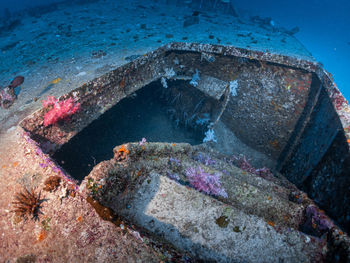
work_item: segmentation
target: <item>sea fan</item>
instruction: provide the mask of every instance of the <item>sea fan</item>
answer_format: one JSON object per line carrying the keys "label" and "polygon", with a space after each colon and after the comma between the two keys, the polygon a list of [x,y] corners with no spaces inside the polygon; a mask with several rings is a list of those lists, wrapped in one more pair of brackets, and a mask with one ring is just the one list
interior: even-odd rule
{"label": "sea fan", "polygon": [[32,187],[30,191],[29,190],[25,188],[23,191],[16,194],[15,199],[12,203],[14,206],[14,210],[11,210],[26,219],[31,216],[35,221],[40,219],[39,218],[39,214],[42,214],[41,210],[40,212],[42,202],[47,201],[44,199],[40,199],[40,191],[38,195]]}

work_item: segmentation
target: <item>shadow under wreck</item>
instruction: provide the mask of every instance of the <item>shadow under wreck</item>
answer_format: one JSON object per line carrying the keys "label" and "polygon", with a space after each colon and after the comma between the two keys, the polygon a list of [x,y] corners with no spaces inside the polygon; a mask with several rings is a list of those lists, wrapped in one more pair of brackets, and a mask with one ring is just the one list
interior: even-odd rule
{"label": "shadow under wreck", "polygon": [[[149,142],[171,142],[175,143],[184,142],[194,145],[202,143],[206,126],[204,125],[209,123],[209,113],[202,113],[203,109],[210,111],[216,107],[214,99],[205,98],[204,94],[196,89],[188,87],[189,92],[182,92],[171,83],[166,90],[158,81],[151,83],[122,100],[94,121],[59,149],[52,157],[70,174],[76,179],[83,180],[97,163],[109,159],[113,157],[113,148],[124,143],[140,141],[144,138]],[[184,103],[189,101],[186,99],[190,99],[195,103],[190,103],[193,107],[183,107]],[[181,83],[182,89],[187,89],[184,87],[186,83]],[[201,115],[204,116],[201,120]]]}
{"label": "shadow under wreck", "polygon": [[[94,80],[61,97],[60,101],[71,98],[80,103],[80,110],[68,120],[44,127],[43,122],[47,109],[43,108],[21,122],[24,136],[40,154],[46,164],[73,184],[82,181],[80,189],[82,195],[90,196],[138,226],[150,235],[158,236],[177,248],[203,260],[238,261],[246,248],[248,261],[277,259],[272,245],[263,253],[249,249],[253,244],[263,249],[265,243],[278,244],[277,232],[290,239],[287,228],[297,229],[294,238],[297,244],[311,236],[319,238],[293,247],[284,243],[286,254],[277,256],[287,261],[294,256],[307,260],[334,261],[349,260],[349,237],[340,230],[350,231],[350,108],[326,71],[316,63],[279,55],[230,47],[203,44],[173,43],[156,50]],[[278,231],[269,238],[244,237],[248,240],[237,252],[237,232],[244,233],[248,228],[253,234],[259,227],[263,229],[273,228]],[[216,178],[217,187],[224,186],[227,195],[217,195],[191,180],[191,173],[198,177]],[[180,215],[190,207],[187,223],[177,218],[175,202],[181,204]],[[206,209],[193,200],[214,203]],[[226,245],[220,247],[220,235],[227,236]],[[208,211],[203,217],[206,221],[198,222],[201,211]],[[213,226],[206,223],[211,217],[215,218]],[[218,235],[214,242],[208,237]],[[169,200],[163,200],[164,195],[170,195]],[[325,210],[327,217],[317,206]],[[326,244],[327,250],[319,249]],[[267,167],[259,170],[252,167]],[[229,225],[232,231],[226,232]],[[161,200],[168,205],[161,205]],[[335,221],[335,226],[328,216]]]}

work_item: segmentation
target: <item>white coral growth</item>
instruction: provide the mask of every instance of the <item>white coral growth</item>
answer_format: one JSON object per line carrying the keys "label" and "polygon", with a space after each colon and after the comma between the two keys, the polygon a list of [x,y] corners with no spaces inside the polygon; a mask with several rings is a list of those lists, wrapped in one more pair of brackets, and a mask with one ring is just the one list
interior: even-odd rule
{"label": "white coral growth", "polygon": [[169,79],[175,76],[176,74],[173,68],[165,68],[165,72],[164,76],[168,79]]}
{"label": "white coral growth", "polygon": [[217,142],[217,140],[213,129],[208,129],[207,133],[206,131],[205,134],[205,139],[204,137],[203,142],[208,142],[210,141]]}
{"label": "white coral growth", "polygon": [[198,85],[198,80],[200,80],[199,73],[198,69],[196,69],[196,73],[192,76],[192,80],[190,82],[191,85],[195,87],[199,86]]}
{"label": "white coral growth", "polygon": [[161,83],[164,88],[168,88],[168,87],[167,83],[166,78],[162,77],[161,79]]}
{"label": "white coral growth", "polygon": [[233,96],[237,96],[238,81],[236,80],[232,81],[230,81],[229,87],[231,95]]}

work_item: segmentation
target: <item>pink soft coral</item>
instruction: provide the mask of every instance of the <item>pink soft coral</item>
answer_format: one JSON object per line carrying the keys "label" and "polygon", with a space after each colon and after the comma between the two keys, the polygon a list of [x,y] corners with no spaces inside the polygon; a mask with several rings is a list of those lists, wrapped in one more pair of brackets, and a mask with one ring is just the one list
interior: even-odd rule
{"label": "pink soft coral", "polygon": [[191,167],[186,170],[186,175],[189,180],[189,182],[194,188],[207,194],[218,196],[221,196],[227,198],[227,194],[225,190],[221,187],[220,176],[219,174],[212,174],[205,172],[199,165],[198,168],[193,168]]}
{"label": "pink soft coral", "polygon": [[53,105],[57,104],[58,100],[59,99],[57,99],[53,96],[47,96],[47,99],[42,101],[44,109],[45,108],[49,106],[49,105]]}
{"label": "pink soft coral", "polygon": [[61,101],[52,96],[48,96],[46,101],[43,101],[43,105],[45,108],[50,106],[51,105],[54,107],[51,109],[45,114],[44,119],[44,125],[45,127],[56,123],[61,120],[63,120],[67,119],[72,115],[77,112],[80,108],[80,103],[77,103],[71,98]]}

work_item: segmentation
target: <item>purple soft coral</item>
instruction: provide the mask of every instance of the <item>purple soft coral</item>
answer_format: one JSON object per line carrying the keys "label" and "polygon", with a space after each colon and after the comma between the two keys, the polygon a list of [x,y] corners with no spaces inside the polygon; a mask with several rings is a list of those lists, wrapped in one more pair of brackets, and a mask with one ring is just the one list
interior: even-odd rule
{"label": "purple soft coral", "polygon": [[266,167],[260,168],[254,168],[249,162],[244,155],[242,155],[236,156],[234,154],[232,159],[235,165],[236,165],[243,170],[252,174],[255,174],[262,177],[266,179],[271,179],[273,176],[272,172],[267,168]]}
{"label": "purple soft coral", "polygon": [[140,142],[139,140],[139,145],[141,146],[145,144],[147,142],[146,138],[142,138]]}
{"label": "purple soft coral", "polygon": [[225,190],[221,187],[220,176],[219,174],[212,174],[205,172],[199,165],[198,168],[193,168],[191,167],[186,170],[186,175],[189,180],[190,185],[194,187],[194,188],[207,194],[218,196],[223,196],[221,197],[227,198],[228,196]]}
{"label": "purple soft coral", "polygon": [[207,166],[214,165],[216,164],[216,161],[212,159],[207,155],[200,153],[194,157],[194,160],[198,161],[203,164]]}
{"label": "purple soft coral", "polygon": [[306,208],[305,213],[305,220],[303,224],[301,226],[302,231],[306,232],[305,233],[320,237],[321,236],[334,226],[333,222],[319,209],[315,206],[314,205],[310,205]]}

